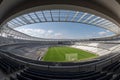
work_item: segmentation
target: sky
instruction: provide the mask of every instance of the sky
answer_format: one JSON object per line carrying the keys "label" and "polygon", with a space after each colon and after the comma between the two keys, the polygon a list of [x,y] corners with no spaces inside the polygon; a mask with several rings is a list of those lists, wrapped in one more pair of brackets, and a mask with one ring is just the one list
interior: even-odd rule
{"label": "sky", "polygon": [[114,35],[114,33],[108,30],[98,27],[91,25],[84,24],[80,23],[62,22],[45,22],[41,23],[38,23],[26,25],[16,28],[14,29],[16,30],[29,35],[32,36],[42,38],[46,38],[61,39],[82,39],[95,38],[104,37]]}

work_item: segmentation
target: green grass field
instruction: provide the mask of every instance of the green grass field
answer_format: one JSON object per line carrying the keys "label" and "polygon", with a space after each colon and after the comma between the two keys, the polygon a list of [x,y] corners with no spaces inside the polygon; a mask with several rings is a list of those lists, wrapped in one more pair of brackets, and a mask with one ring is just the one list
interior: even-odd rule
{"label": "green grass field", "polygon": [[93,53],[78,49],[69,47],[61,46],[63,47],[50,47],[45,55],[43,56],[42,61],[46,61],[57,62],[63,62],[76,61],[77,62],[82,60],[86,60],[97,57],[99,55],[93,54]]}

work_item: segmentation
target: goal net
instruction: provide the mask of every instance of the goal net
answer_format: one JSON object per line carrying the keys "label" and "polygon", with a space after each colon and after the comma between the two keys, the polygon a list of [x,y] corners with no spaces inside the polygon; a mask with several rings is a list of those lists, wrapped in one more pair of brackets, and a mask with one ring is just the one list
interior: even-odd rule
{"label": "goal net", "polygon": [[78,59],[78,54],[76,53],[71,53],[69,54],[65,54],[66,61],[77,61]]}

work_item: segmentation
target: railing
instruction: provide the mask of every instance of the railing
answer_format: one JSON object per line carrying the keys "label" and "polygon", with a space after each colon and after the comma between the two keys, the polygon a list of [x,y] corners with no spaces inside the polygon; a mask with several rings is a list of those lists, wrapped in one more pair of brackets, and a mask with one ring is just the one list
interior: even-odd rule
{"label": "railing", "polygon": [[6,50],[2,50],[1,48],[0,52],[0,56],[11,60],[18,63],[26,65],[26,66],[38,68],[43,70],[58,71],[67,71],[71,72],[69,71],[73,72],[86,71],[91,71],[95,70],[93,71],[98,71],[102,69],[104,67],[114,62],[119,60],[120,58],[120,53],[118,52],[113,52],[112,50],[112,53],[104,56],[102,56],[96,59],[90,61],[80,62],[50,62],[40,61],[32,60],[16,54],[14,54]]}

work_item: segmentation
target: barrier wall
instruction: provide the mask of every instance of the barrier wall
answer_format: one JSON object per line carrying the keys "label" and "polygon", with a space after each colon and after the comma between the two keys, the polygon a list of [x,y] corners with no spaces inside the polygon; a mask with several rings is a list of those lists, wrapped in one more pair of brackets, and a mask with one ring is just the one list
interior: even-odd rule
{"label": "barrier wall", "polygon": [[[16,55],[6,51],[0,50],[0,56],[5,58],[8,59],[9,59],[17,63],[26,65],[27,66],[37,68],[43,70],[58,71],[63,71],[63,72],[65,71],[70,72],[74,72],[87,71],[91,71],[95,70],[93,71],[98,71],[102,69],[104,67],[120,59],[120,54],[118,53],[111,53],[109,57],[109,55],[103,58],[99,57],[101,58],[98,58],[98,60],[91,62],[93,61],[87,62],[80,62],[76,63],[70,62],[72,63],[68,62],[49,62],[39,61],[28,59],[18,55]],[[69,65],[66,65],[67,64]]]}

